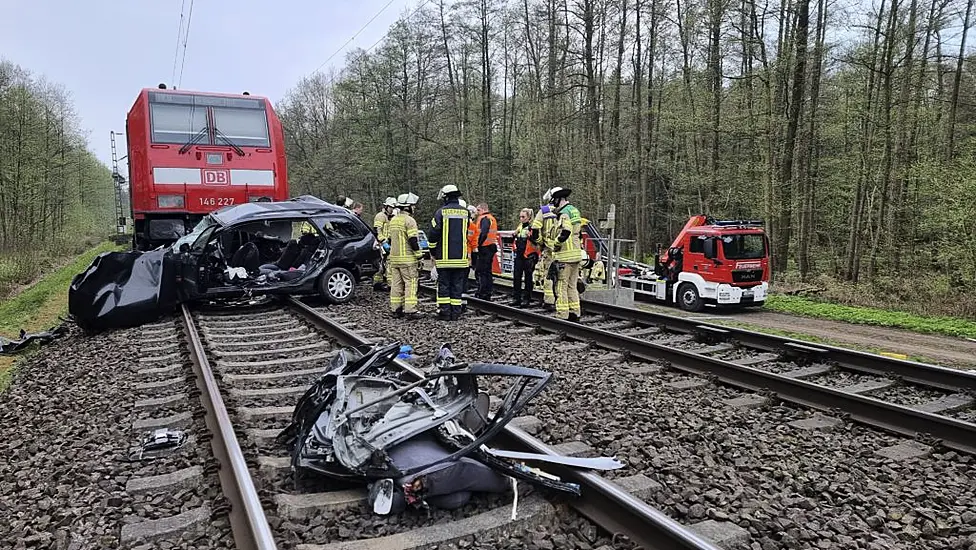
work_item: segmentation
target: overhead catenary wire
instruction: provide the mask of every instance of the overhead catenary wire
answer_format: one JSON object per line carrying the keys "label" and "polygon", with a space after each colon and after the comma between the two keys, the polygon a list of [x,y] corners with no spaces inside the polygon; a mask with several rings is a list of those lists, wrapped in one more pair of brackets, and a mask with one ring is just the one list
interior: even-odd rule
{"label": "overhead catenary wire", "polygon": [[176,68],[179,58],[179,49],[183,31],[184,9],[186,0],[182,0],[181,7],[178,31],[178,33],[174,55],[171,83],[176,83]]}
{"label": "overhead catenary wire", "polygon": [[[426,6],[430,3],[430,0],[424,0],[419,6],[402,19],[398,20],[381,36],[373,43],[373,45],[365,49],[362,53],[368,53],[370,52],[390,35],[390,31],[392,31],[394,26],[398,23],[408,21],[415,15],[417,15]],[[330,86],[335,83],[336,77],[334,73],[329,79],[325,86]],[[330,61],[327,58],[326,61],[311,73],[314,74],[324,65]],[[337,51],[328,57],[330,59],[336,55],[339,52]],[[372,19],[376,19],[375,15]],[[347,45],[350,42],[346,42]],[[349,40],[351,43],[352,39]],[[359,30],[362,32],[362,29]],[[380,14],[376,14],[377,16]],[[366,24],[369,25],[369,23]],[[345,47],[345,45],[342,46]]]}
{"label": "overhead catenary wire", "polygon": [[396,0],[390,0],[361,27],[358,31],[336,50],[312,72],[314,73],[318,71],[337,55],[357,37],[371,24]]}
{"label": "overhead catenary wire", "polygon": [[190,7],[185,31],[183,37],[183,55],[180,70],[179,80],[177,86],[178,87],[182,87],[182,80],[185,64],[187,41],[192,21],[192,16],[194,0],[190,0]]}

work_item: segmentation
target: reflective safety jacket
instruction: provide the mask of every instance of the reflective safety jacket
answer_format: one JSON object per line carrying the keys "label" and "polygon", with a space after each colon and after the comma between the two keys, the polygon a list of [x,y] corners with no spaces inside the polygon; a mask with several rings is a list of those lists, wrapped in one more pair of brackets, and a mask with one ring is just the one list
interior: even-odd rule
{"label": "reflective safety jacket", "polygon": [[539,255],[539,248],[530,241],[531,227],[531,222],[520,223],[515,229],[514,234],[515,241],[514,246],[516,255],[520,255],[527,258],[534,254]]}
{"label": "reflective safety jacket", "polygon": [[467,247],[469,255],[472,253],[477,251],[477,247],[478,235],[477,226],[474,221],[471,221],[469,217],[469,221],[467,227]]}
{"label": "reflective safety jacket", "polygon": [[384,211],[379,211],[374,217],[373,226],[378,241],[383,242],[388,239],[388,232],[390,219]]}
{"label": "reflective safety jacket", "polygon": [[469,263],[468,245],[467,241],[469,220],[469,212],[455,200],[440,207],[435,213],[431,221],[431,228],[427,235],[432,258],[437,268],[467,268]]}
{"label": "reflective safety jacket", "polygon": [[535,244],[543,251],[550,251],[551,253],[555,239],[553,232],[556,225],[557,215],[552,211],[545,213],[540,209],[536,214],[530,227],[534,230],[538,230],[538,239]]}
{"label": "reflective safety jacket", "polygon": [[478,247],[495,245],[497,248],[498,242],[498,231],[496,218],[490,212],[486,212],[478,217],[476,223],[477,245]]}
{"label": "reflective safety jacket", "polygon": [[[582,218],[578,209],[571,204],[567,204],[557,211],[558,219],[554,233],[554,259],[559,262],[570,263],[580,263],[582,247],[581,248],[580,234],[582,222]],[[564,241],[560,239],[568,232],[568,236]]]}
{"label": "reflective safety jacket", "polygon": [[415,264],[422,255],[418,241],[419,230],[416,221],[409,213],[402,211],[390,221],[388,229],[388,236],[391,247],[388,259],[389,264],[394,266]]}

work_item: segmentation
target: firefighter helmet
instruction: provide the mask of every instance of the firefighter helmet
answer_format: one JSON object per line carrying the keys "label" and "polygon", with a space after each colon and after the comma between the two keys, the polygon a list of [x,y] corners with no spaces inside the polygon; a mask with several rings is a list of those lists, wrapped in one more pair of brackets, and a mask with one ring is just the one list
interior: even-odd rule
{"label": "firefighter helmet", "polygon": [[387,197],[384,202],[383,205],[385,207],[390,207],[395,208],[397,205],[397,200],[393,197]]}
{"label": "firefighter helmet", "polygon": [[554,187],[548,191],[549,198],[548,202],[552,202],[559,199],[568,197],[572,191],[569,189],[556,186],[558,187]]}
{"label": "firefighter helmet", "polygon": [[402,207],[407,207],[416,205],[419,200],[419,197],[411,192],[400,194],[397,200],[397,206]]}
{"label": "firefighter helmet", "polygon": [[452,184],[448,184],[441,188],[438,194],[438,200],[442,200],[447,197],[453,194],[459,195],[460,197],[461,193],[457,186]]}

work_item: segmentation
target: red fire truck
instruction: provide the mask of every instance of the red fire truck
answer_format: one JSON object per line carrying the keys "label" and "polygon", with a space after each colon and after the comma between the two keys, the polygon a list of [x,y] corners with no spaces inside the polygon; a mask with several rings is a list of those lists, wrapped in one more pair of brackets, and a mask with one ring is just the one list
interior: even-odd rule
{"label": "red fire truck", "polygon": [[631,262],[631,273],[626,275],[620,269],[620,286],[633,288],[635,292],[657,300],[676,304],[687,311],[701,311],[705,305],[748,307],[763,305],[767,297],[770,272],[768,240],[761,220],[717,220],[703,214],[691,217],[665,253],[656,255],[654,268]]}
{"label": "red fire truck", "polygon": [[222,207],[247,202],[287,200],[289,196],[282,126],[267,98],[240,94],[207,93],[171,90],[161,84],[157,89],[142,89],[126,118],[131,210],[134,221],[133,247],[139,251],[169,244],[190,231],[204,215]]}

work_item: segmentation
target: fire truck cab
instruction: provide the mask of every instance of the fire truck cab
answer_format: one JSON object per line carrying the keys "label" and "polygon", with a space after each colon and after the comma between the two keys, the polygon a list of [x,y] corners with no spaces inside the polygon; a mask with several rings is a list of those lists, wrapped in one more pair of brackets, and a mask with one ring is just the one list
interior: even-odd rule
{"label": "fire truck cab", "polygon": [[676,304],[686,311],[701,311],[706,305],[747,307],[763,305],[767,297],[769,276],[768,241],[761,220],[717,220],[705,215],[691,217],[666,252],[656,255],[653,273],[644,273],[637,277],[621,277],[621,286],[629,287],[642,294],[648,295],[657,300]]}

